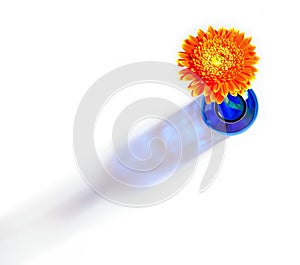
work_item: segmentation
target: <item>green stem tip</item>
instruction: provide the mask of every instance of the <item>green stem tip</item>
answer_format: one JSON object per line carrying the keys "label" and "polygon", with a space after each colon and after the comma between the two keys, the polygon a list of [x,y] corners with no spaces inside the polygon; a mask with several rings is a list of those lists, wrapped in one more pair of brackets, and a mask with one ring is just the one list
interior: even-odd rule
{"label": "green stem tip", "polygon": [[235,109],[240,110],[242,109],[242,105],[241,104],[237,104],[231,101],[229,101],[231,100],[227,97],[224,98],[224,103],[231,108]]}

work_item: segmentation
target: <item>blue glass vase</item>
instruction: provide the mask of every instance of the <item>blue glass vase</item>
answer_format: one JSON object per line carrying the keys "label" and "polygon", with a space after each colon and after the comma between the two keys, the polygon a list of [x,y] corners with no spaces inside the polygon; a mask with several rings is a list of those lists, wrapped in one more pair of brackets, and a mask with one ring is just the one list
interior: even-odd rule
{"label": "blue glass vase", "polygon": [[230,135],[234,135],[239,134],[243,132],[249,128],[254,122],[257,116],[258,108],[258,104],[256,96],[252,89],[248,89],[243,96],[238,95],[236,96],[228,95],[220,105],[214,102],[207,104],[205,100],[203,95],[201,99],[202,103],[202,117],[204,121],[209,127],[218,132],[223,134]]}

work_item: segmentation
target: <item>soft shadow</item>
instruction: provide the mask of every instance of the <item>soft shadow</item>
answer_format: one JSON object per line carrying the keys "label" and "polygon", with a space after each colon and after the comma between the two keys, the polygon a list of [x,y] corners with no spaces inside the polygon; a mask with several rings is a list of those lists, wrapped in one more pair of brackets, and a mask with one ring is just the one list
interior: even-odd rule
{"label": "soft shadow", "polygon": [[[14,265],[21,264],[30,259],[57,245],[73,235],[79,230],[87,226],[100,210],[103,217],[108,215],[111,209],[111,204],[105,201],[82,182],[74,179],[74,183],[68,183],[45,195],[46,196],[39,197],[33,202],[20,206],[15,212],[8,216],[0,218],[0,264],[7,265]],[[193,102],[183,108],[195,122],[195,128],[197,132],[197,139],[191,138],[190,129],[187,125],[184,117],[176,113],[169,118],[177,121],[186,133],[180,137],[184,137],[190,148],[194,148],[195,141],[198,142],[198,155],[202,154],[206,151],[213,145],[224,139],[224,137],[214,134],[213,138],[211,131],[202,121],[198,106]],[[177,155],[178,149],[174,138],[169,135],[172,130],[169,124],[163,123],[149,130],[139,138],[135,139],[131,146],[137,151],[144,150],[145,141],[154,137],[162,137],[170,147],[175,147],[170,150],[171,155],[166,162],[170,167]],[[122,174],[126,177],[128,175],[123,166],[118,160],[112,159],[110,163],[110,170],[115,173]],[[161,180],[163,176],[157,175],[155,177]],[[186,160],[195,158],[187,155]],[[167,174],[167,171],[160,173]],[[109,189],[114,187],[106,187]]]}

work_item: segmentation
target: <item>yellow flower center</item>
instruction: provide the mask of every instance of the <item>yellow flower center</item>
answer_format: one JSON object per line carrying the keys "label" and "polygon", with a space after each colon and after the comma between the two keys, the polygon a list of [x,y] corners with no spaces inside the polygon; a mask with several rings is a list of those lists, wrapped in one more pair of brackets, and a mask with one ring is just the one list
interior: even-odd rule
{"label": "yellow flower center", "polygon": [[221,55],[217,55],[212,57],[212,61],[211,61],[213,65],[219,67],[221,64],[222,66],[223,60],[224,62],[224,57],[220,56]]}
{"label": "yellow flower center", "polygon": [[205,81],[218,82],[223,82],[234,79],[238,72],[240,72],[244,67],[244,55],[242,50],[237,47],[234,41],[230,40],[223,39],[216,37],[213,39],[207,40],[198,44],[200,45],[195,47],[194,52],[192,58],[195,69],[194,71],[200,75]]}

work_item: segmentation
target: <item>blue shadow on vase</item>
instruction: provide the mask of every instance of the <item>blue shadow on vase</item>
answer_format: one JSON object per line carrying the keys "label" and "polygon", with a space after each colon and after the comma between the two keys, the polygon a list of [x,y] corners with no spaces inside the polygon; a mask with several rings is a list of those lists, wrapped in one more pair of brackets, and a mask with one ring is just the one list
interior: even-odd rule
{"label": "blue shadow on vase", "polygon": [[249,128],[254,122],[257,116],[258,108],[258,102],[255,94],[252,89],[247,90],[243,97],[239,95],[236,96],[228,95],[226,99],[220,104],[214,102],[207,104],[203,96],[201,97],[202,109],[202,117],[204,121],[209,127],[218,132],[223,134],[230,135],[234,135],[239,134],[243,132]]}

